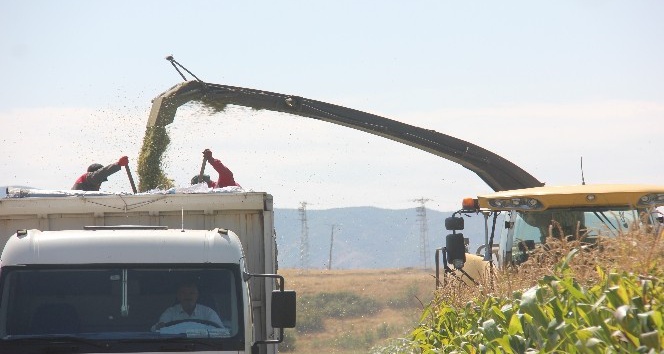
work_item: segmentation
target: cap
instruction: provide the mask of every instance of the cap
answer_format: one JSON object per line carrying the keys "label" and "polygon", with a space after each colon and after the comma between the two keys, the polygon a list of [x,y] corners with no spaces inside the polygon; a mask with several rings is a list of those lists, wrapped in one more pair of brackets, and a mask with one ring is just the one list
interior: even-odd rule
{"label": "cap", "polygon": [[[97,163],[93,163],[87,168],[87,172],[90,173],[90,172],[94,172],[104,167],[103,166],[103,165]],[[106,179],[105,177],[103,181],[108,181],[107,177]]]}
{"label": "cap", "polygon": [[[199,180],[199,175],[195,175],[191,180],[191,184],[194,185],[200,183]],[[209,182],[210,180],[210,176],[208,175],[203,175],[203,179],[205,182]]]}
{"label": "cap", "polygon": [[103,166],[103,165],[97,163],[93,163],[87,168],[87,172],[93,172],[98,170],[104,167]]}

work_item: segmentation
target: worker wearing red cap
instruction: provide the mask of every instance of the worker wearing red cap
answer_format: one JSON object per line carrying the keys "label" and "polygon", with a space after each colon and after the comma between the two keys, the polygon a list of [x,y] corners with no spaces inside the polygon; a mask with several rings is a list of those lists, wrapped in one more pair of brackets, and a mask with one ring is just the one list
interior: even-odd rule
{"label": "worker wearing red cap", "polygon": [[[241,187],[234,179],[233,172],[220,161],[220,160],[213,158],[212,153],[209,149],[204,149],[203,154],[208,163],[220,174],[216,183],[211,180],[209,175],[204,175],[203,180],[207,183],[208,187],[213,188],[221,188],[229,186],[236,186]],[[191,185],[200,183],[198,174],[191,179]]]}
{"label": "worker wearing red cap", "polygon": [[109,176],[120,170],[122,166],[128,166],[128,156],[122,156],[117,162],[104,166],[95,162],[89,166],[86,173],[82,174],[76,181],[71,190],[95,191],[99,191],[102,183],[106,181]]}

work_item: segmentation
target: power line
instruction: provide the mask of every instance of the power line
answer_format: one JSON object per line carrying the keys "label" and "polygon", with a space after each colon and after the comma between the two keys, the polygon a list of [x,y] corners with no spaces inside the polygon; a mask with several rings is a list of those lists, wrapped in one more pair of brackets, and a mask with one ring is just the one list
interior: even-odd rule
{"label": "power line", "polygon": [[309,243],[308,226],[306,208],[307,202],[303,200],[299,209],[298,209],[300,217],[301,225],[300,253],[300,259],[301,267],[304,271],[309,269]]}
{"label": "power line", "polygon": [[332,224],[331,227],[330,245],[329,252],[329,256],[327,269],[330,270],[332,269],[332,259],[333,251],[334,237],[334,233],[336,225],[337,224]]}

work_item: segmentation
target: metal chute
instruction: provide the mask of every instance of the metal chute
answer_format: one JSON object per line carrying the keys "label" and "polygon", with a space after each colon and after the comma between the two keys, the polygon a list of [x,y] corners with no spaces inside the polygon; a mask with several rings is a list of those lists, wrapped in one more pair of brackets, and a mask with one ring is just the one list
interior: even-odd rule
{"label": "metal chute", "polygon": [[[357,110],[301,97],[253,89],[194,81],[186,81],[174,86],[154,99],[147,126],[148,132],[163,129],[173,121],[178,107],[190,101],[199,101],[211,107],[223,107],[229,104],[248,107],[259,110],[271,110],[316,119],[356,129],[387,138],[428,152],[457,163],[475,173],[495,191],[542,186],[542,182],[511,162],[492,152],[473,144],[448,135]],[[150,149],[145,140],[141,154]]]}

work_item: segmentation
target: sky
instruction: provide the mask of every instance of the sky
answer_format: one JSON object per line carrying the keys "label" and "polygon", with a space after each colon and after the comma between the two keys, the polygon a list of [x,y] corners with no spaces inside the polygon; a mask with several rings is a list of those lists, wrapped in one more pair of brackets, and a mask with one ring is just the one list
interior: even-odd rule
{"label": "sky", "polygon": [[[112,1],[38,1],[0,0],[0,185],[19,185],[47,189],[68,189],[93,161],[106,165],[127,154],[134,176],[152,99],[183,80],[164,57],[171,55],[203,81],[295,95],[364,111],[466,140],[506,158],[548,185],[581,184],[581,157],[585,183],[631,183],[664,184],[661,145],[664,129],[664,1],[511,1],[489,2],[429,1]],[[461,198],[492,192],[478,176],[457,164],[412,147],[363,132],[312,119],[231,106],[223,113],[210,114],[194,104],[182,107],[169,129],[171,144],[164,159],[165,172],[182,187],[200,170],[203,149],[208,148],[234,172],[236,180],[247,190],[272,193],[276,208],[298,208],[304,201],[311,210],[365,205],[399,210],[419,206],[417,200],[426,199],[426,207],[443,211],[459,210]],[[127,174],[120,171],[101,187],[106,190],[131,192]]]}

